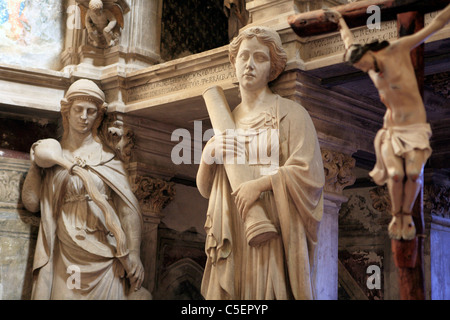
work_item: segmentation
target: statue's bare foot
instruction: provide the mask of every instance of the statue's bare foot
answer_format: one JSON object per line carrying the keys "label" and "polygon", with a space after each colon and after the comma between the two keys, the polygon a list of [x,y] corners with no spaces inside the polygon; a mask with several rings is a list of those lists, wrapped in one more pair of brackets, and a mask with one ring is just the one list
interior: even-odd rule
{"label": "statue's bare foot", "polygon": [[411,215],[405,214],[407,215],[403,215],[402,234],[402,238],[405,240],[411,240],[415,238],[416,232],[415,224],[414,223]]}
{"label": "statue's bare foot", "polygon": [[388,233],[390,238],[393,239],[400,240],[402,237],[402,216],[400,215],[394,215],[388,227]]}

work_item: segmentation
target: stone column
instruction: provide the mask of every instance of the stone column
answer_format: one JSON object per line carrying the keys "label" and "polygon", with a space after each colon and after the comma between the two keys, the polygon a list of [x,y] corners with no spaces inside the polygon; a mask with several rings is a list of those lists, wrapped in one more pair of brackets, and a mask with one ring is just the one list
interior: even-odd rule
{"label": "stone column", "polygon": [[322,148],[322,155],[324,166],[326,181],[324,189],[324,212],[319,231],[317,254],[316,298],[322,300],[337,300],[338,294],[338,223],[339,211],[342,204],[348,200],[342,193],[343,189],[347,186],[352,185],[355,181],[355,176],[351,173],[355,165],[355,160],[349,155],[343,153]]}
{"label": "stone column", "polygon": [[[151,292],[155,291],[156,271],[157,251],[158,227],[163,217],[161,213],[162,209],[175,197],[175,183],[165,181],[161,179],[148,176],[140,176],[136,171],[131,176],[133,190],[139,201],[143,218],[143,227],[141,251],[141,257],[145,270],[145,276],[143,286]],[[133,163],[133,168],[137,167]]]}
{"label": "stone column", "polygon": [[122,33],[122,37],[120,43],[121,47],[124,52],[124,62],[132,67],[137,69],[158,63],[160,60],[160,48],[162,5],[162,0],[126,0],[131,9],[130,13],[125,16],[125,25]]}

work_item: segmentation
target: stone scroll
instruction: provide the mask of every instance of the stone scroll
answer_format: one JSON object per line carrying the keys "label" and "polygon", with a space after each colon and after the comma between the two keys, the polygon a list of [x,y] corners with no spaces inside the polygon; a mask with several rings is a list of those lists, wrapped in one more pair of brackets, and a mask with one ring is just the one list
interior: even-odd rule
{"label": "stone scroll", "polygon": [[[247,241],[250,246],[257,246],[266,241],[278,236],[277,230],[267,217],[266,213],[262,205],[260,200],[257,200],[249,210],[244,219],[244,223],[245,233]],[[235,123],[231,112],[222,88],[218,86],[212,86],[204,91],[203,95],[212,125],[216,132],[222,132],[235,129]],[[225,170],[227,174],[232,190],[236,190],[242,183],[255,179],[251,169],[247,164],[224,163]]]}

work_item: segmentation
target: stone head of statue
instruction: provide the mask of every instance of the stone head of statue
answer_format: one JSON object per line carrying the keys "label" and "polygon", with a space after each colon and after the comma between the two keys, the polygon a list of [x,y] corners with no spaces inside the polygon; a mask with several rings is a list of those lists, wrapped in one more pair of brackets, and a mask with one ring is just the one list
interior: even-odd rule
{"label": "stone head of statue", "polygon": [[93,10],[95,12],[101,12],[101,11],[103,8],[103,4],[102,0],[91,0],[89,3],[89,9]]}
{"label": "stone head of statue", "polygon": [[231,64],[235,67],[236,63],[236,59],[241,45],[244,40],[249,40],[255,38],[263,45],[269,49],[270,63],[270,74],[268,78],[268,82],[275,80],[285,68],[287,60],[287,56],[282,44],[280,37],[276,31],[270,28],[261,26],[255,26],[242,30],[240,33],[230,44],[229,51],[229,56]]}
{"label": "stone head of statue", "polygon": [[64,131],[63,135],[63,139],[68,136],[70,127],[75,127],[75,129],[80,130],[90,131],[97,140],[97,131],[104,117],[107,107],[104,93],[93,81],[85,79],[80,79],[73,83],[69,88],[65,96],[61,101],[61,108],[62,122]]}

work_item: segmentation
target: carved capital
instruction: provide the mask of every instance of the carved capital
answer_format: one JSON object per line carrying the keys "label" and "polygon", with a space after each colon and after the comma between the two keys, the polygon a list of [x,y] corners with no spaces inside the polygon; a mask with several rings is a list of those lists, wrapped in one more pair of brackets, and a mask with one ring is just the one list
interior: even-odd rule
{"label": "carved capital", "polygon": [[340,194],[346,186],[350,186],[355,182],[356,178],[353,174],[352,170],[355,166],[355,159],[348,155],[338,152],[326,149],[322,149],[322,157],[324,166],[325,176],[325,184],[324,191]]}
{"label": "carved capital", "polygon": [[175,183],[166,181],[161,179],[149,177],[137,176],[134,182],[134,193],[139,201],[141,207],[144,213],[148,213],[152,214],[159,215],[164,207],[174,198],[175,194]]}
{"label": "carved capital", "polygon": [[131,156],[131,151],[135,144],[135,137],[134,132],[126,127],[121,116],[117,114],[108,114],[103,121],[102,126],[100,130],[100,134],[105,143],[109,146],[124,163],[128,164],[130,160]]}

